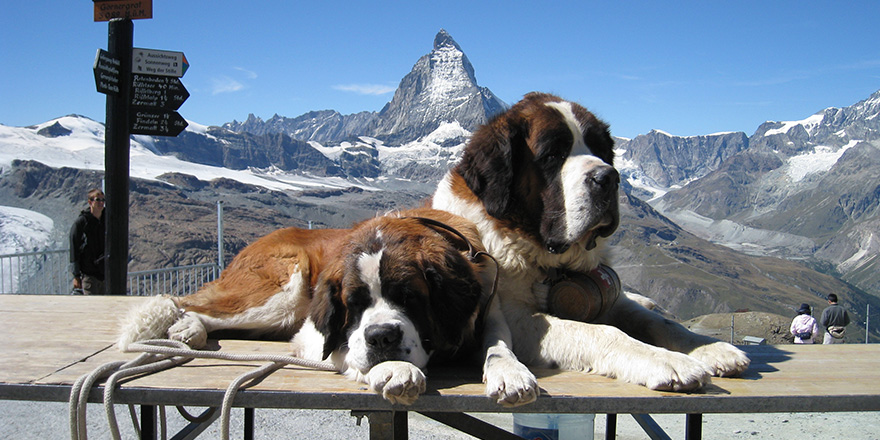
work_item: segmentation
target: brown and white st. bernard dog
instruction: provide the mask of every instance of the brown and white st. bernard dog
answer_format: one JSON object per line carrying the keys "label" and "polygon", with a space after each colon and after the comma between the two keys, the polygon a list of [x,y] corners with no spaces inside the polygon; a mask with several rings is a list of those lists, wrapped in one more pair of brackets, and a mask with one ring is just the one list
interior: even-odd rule
{"label": "brown and white st. bernard dog", "polygon": [[[601,244],[619,226],[618,199],[619,174],[613,166],[613,142],[607,125],[581,106],[548,94],[532,93],[476,131],[459,162],[438,185],[431,206],[465,217],[475,223],[484,247],[501,264],[498,294],[511,338],[498,340],[491,351],[510,362],[515,357],[531,366],[546,366],[597,373],[660,390],[694,390],[709,382],[712,375],[727,376],[742,373],[750,363],[744,352],[729,344],[691,332],[643,306],[653,302],[637,294],[625,294],[589,323],[561,318],[548,313],[547,280],[560,270],[583,274],[594,270],[605,261]],[[534,397],[516,387],[529,381],[521,378],[518,382],[499,385],[509,404],[517,404],[516,396]]]}
{"label": "brown and white st. bernard dog", "polygon": [[[242,250],[216,281],[205,285],[195,294],[178,298],[156,297],[131,312],[124,322],[117,346],[123,350],[135,341],[168,337],[198,348],[205,346],[208,333],[219,330],[248,331],[254,336],[293,338],[294,354],[314,360],[329,359],[339,371],[366,384],[393,403],[411,404],[425,389],[424,369],[430,361],[479,356],[482,348],[481,329],[504,327],[498,301],[491,301],[498,268],[484,253],[473,224],[447,212],[421,208],[366,220],[351,229],[305,230],[291,227],[268,234]],[[504,381],[506,365],[495,364],[483,374]],[[527,389],[535,383],[517,385]]]}

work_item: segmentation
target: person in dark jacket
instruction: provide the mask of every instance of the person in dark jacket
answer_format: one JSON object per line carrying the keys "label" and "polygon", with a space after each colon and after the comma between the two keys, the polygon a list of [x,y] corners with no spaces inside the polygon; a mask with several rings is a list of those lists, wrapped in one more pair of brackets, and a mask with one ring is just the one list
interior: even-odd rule
{"label": "person in dark jacket", "polygon": [[838,299],[836,294],[829,294],[827,299],[830,306],[823,311],[820,321],[821,325],[826,327],[824,335],[823,344],[835,344],[844,343],[845,331],[845,327],[849,324],[850,320],[846,310],[843,306],[838,305]]}
{"label": "person in dark jacket", "polygon": [[73,275],[73,287],[75,292],[81,291],[86,295],[102,295],[106,293],[104,282],[104,255],[106,227],[103,214],[105,203],[105,195],[100,189],[94,188],[88,192],[89,209],[83,210],[73,224],[69,233],[71,271]]}

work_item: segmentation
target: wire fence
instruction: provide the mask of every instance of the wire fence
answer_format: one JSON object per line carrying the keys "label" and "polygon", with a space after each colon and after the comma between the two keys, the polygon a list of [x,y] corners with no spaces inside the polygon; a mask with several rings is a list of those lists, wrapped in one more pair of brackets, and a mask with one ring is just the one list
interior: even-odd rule
{"label": "wire fence", "polygon": [[[65,249],[51,250],[0,255],[0,294],[72,294],[73,279],[69,269],[69,251]],[[221,267],[215,263],[202,264],[143,271],[128,272],[128,295],[141,296],[148,296],[164,294],[175,296],[181,296],[195,293],[202,285],[219,277]]]}
{"label": "wire fence", "polygon": [[65,248],[58,250],[51,250],[0,255],[0,293],[7,294],[72,294],[72,276],[68,270],[69,262],[69,253]]}
{"label": "wire fence", "polygon": [[129,295],[138,296],[149,296],[161,294],[176,296],[188,295],[196,292],[202,285],[219,277],[220,269],[219,265],[215,263],[204,264],[135,272],[129,272],[128,277]]}

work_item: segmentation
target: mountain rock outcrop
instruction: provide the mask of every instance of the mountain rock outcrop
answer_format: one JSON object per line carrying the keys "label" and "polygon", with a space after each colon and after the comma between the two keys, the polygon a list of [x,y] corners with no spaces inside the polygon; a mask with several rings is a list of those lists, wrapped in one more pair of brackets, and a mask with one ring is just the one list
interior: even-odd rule
{"label": "mountain rock outcrop", "polygon": [[698,179],[719,168],[727,159],[748,148],[748,137],[741,132],[686,137],[674,136],[658,130],[654,130],[645,135],[640,135],[624,143],[621,147],[625,150],[622,159],[633,162],[649,183],[658,188],[668,188]]}
{"label": "mountain rock outcrop", "polygon": [[417,139],[434,131],[443,123],[456,121],[466,130],[473,131],[495,114],[505,109],[506,105],[487,88],[478,86],[473,67],[461,48],[445,30],[441,30],[435,37],[432,51],[418,60],[410,72],[403,78],[392,99],[379,113],[377,126],[373,136],[394,143],[403,143]]}
{"label": "mountain rock outcrop", "polygon": [[726,160],[715,170],[679,189],[672,189],[651,204],[689,230],[703,229],[705,239],[711,233],[714,241],[760,255],[774,255],[806,261],[863,289],[880,295],[880,259],[877,252],[880,247],[880,90],[866,99],[848,107],[826,109],[800,121],[765,122],[748,140],[746,148]]}
{"label": "mountain rock outcrop", "polygon": [[253,134],[284,133],[296,139],[333,144],[361,136],[368,136],[380,139],[390,146],[402,145],[428,135],[445,123],[457,122],[462,128],[471,132],[508,106],[488,89],[477,84],[474,68],[461,48],[447,32],[441,29],[435,37],[432,51],[420,58],[409,73],[402,79],[391,100],[378,112],[363,112],[345,116],[333,110],[314,111],[292,118],[276,115],[265,121],[251,114],[244,122],[235,121],[225,124],[224,128],[237,132],[248,132]]}

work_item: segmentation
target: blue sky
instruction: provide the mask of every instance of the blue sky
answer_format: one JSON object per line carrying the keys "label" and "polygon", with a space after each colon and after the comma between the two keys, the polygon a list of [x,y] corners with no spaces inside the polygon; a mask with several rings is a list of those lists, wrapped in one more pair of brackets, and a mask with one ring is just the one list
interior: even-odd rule
{"label": "blue sky", "polygon": [[[478,82],[510,105],[532,90],[551,92],[581,103],[611,124],[612,134],[628,138],[657,129],[684,136],[739,130],[751,135],[764,120],[799,120],[827,107],[847,107],[880,89],[880,46],[876,31],[880,20],[880,2],[756,1],[697,2],[621,1],[610,2],[426,1],[346,2],[153,0],[153,20],[134,20],[134,46],[184,52],[191,66],[182,80],[191,95],[179,110],[186,119],[205,125],[218,125],[253,113],[265,119],[277,114],[294,117],[311,110],[334,109],[344,114],[380,110],[419,57],[429,52],[438,29],[445,28],[463,49],[474,66]],[[0,124],[24,127],[74,112],[104,122],[105,100],[95,89],[92,66],[97,48],[107,48],[107,23],[93,22],[93,4],[87,0],[31,0],[5,2],[0,20]]]}

